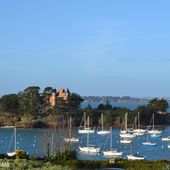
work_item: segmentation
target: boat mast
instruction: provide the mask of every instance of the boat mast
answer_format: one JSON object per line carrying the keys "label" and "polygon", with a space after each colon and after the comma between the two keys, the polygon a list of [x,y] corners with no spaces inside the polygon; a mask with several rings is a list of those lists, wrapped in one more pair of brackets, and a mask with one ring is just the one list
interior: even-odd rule
{"label": "boat mast", "polygon": [[70,127],[69,132],[69,138],[71,138],[72,125],[72,117],[70,115],[70,117],[69,127],[70,125],[69,129]]}
{"label": "boat mast", "polygon": [[15,141],[14,146],[14,151],[16,151],[16,126],[14,129],[14,137],[15,138],[14,141],[15,139],[14,143]]}
{"label": "boat mast", "polygon": [[112,126],[110,129],[110,152],[112,149]]}
{"label": "boat mast", "polygon": [[153,115],[153,131],[154,129],[154,113]]}
{"label": "boat mast", "polygon": [[147,143],[148,141],[148,132],[147,134]]}
{"label": "boat mast", "polygon": [[126,113],[125,116],[125,129],[127,132],[127,114],[129,113]]}
{"label": "boat mast", "polygon": [[[87,146],[89,146],[89,133],[87,133]],[[88,115],[87,122],[87,127],[89,130],[89,117]]]}
{"label": "boat mast", "polygon": [[101,124],[102,122],[102,132],[103,130],[103,112],[101,116],[101,122],[102,120]]}
{"label": "boat mast", "polygon": [[84,129],[86,129],[86,113],[84,111]]}
{"label": "boat mast", "polygon": [[137,129],[137,117],[135,117],[134,124],[134,129]]}
{"label": "boat mast", "polygon": [[140,113],[138,111],[138,129],[140,129]]}

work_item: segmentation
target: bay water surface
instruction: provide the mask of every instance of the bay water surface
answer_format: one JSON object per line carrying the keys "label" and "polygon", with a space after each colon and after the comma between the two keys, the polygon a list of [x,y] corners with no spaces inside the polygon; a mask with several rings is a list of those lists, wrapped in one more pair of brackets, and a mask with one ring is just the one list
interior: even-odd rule
{"label": "bay water surface", "polygon": [[[23,149],[31,156],[43,157],[47,152],[47,143],[49,143],[51,152],[55,152],[55,147],[65,147],[66,145],[64,139],[66,135],[66,132],[62,130],[57,130],[55,131],[51,129],[17,129],[16,137],[17,149]],[[147,135],[139,136],[135,138],[131,144],[121,144],[119,135],[120,129],[114,128],[112,131],[113,135],[113,142],[112,147],[118,150],[123,152],[122,158],[126,158],[128,154],[135,154],[145,156],[145,159],[150,160],[165,159],[170,160],[170,150],[167,146],[170,142],[163,142],[160,138],[170,136],[170,127],[164,127],[160,129],[163,131],[161,137],[155,137],[154,138],[149,136],[149,141],[156,142],[157,146],[143,146],[142,143],[146,141]],[[105,160],[109,157],[105,157],[102,153],[98,154],[83,153],[78,151],[78,146],[86,146],[87,142],[87,134],[78,134],[78,129],[74,129],[72,133],[74,137],[80,138],[80,143],[74,143],[71,147],[77,150],[77,155],[79,159],[92,160]],[[1,154],[9,152],[14,150],[14,137],[13,133],[14,129],[12,128],[0,128],[0,152]],[[89,144],[91,144],[100,147],[102,151],[110,147],[110,140],[109,135],[98,135],[95,130],[95,133],[89,135]]]}

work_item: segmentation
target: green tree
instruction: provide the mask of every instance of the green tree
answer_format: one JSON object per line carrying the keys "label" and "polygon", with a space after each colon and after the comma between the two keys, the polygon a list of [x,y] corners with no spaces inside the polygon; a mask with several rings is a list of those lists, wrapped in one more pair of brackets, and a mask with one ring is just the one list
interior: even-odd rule
{"label": "green tree", "polygon": [[163,99],[153,98],[155,99],[150,100],[148,104],[148,107],[152,108],[155,112],[161,111],[162,112],[166,112],[167,108],[168,108],[168,104],[167,100]]}
{"label": "green tree", "polygon": [[92,109],[92,107],[90,103],[89,103],[87,107],[87,109]]}
{"label": "green tree", "polygon": [[53,92],[53,88],[51,87],[45,87],[43,91],[43,93],[47,94],[51,94]]}
{"label": "green tree", "polygon": [[19,94],[18,93],[19,101],[20,113],[26,113],[30,114],[35,115],[38,113],[40,104],[40,96],[39,92],[40,88],[37,86],[31,86],[27,88],[24,91]]}
{"label": "green tree", "polygon": [[68,109],[74,110],[79,108],[81,103],[83,100],[80,95],[79,95],[75,93],[71,93],[68,98]]}
{"label": "green tree", "polygon": [[103,104],[99,104],[97,108],[99,110],[107,110],[112,109],[112,105],[110,104],[109,103],[108,99],[105,105]]}
{"label": "green tree", "polygon": [[112,105],[108,103],[110,102],[107,100],[105,107],[105,109],[112,109]]}
{"label": "green tree", "polygon": [[97,109],[100,110],[104,110],[105,108],[104,103],[103,105],[102,103],[98,105]]}
{"label": "green tree", "polygon": [[2,96],[1,101],[0,99],[1,110],[5,112],[16,113],[18,112],[19,107],[18,98],[16,94],[8,94],[10,95],[6,95]]}
{"label": "green tree", "polygon": [[151,118],[153,114],[153,109],[151,107],[145,106],[138,106],[138,107],[134,112],[136,113],[136,117],[139,111],[140,115],[140,123],[144,125],[149,125],[150,123]]}

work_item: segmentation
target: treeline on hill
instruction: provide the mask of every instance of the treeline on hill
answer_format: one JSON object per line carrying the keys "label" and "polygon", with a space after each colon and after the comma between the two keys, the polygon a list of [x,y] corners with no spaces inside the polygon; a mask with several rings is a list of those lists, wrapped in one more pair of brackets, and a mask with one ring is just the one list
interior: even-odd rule
{"label": "treeline on hill", "polygon": [[[80,108],[80,105],[83,100],[78,94],[69,92],[69,89],[61,91],[65,94],[61,96],[60,91],[55,90],[51,87],[46,87],[41,94],[39,86],[32,86],[27,88],[23,91],[16,94],[11,94],[2,96],[0,100],[0,125],[13,125],[17,122],[17,126],[24,127],[41,127],[58,126],[63,125],[67,126],[69,117],[72,116],[73,122],[73,126],[79,126],[84,112],[86,112],[86,116],[90,116],[90,124],[97,127],[99,124],[101,113],[103,113],[104,117],[104,124],[108,127],[112,126],[117,127],[121,127],[125,113],[129,112],[128,113],[128,124],[131,128],[134,123],[134,120],[139,111],[140,114],[140,123],[145,126],[150,124],[150,122],[153,112],[155,115],[155,124],[160,125],[167,125],[170,121],[170,116],[166,112],[168,106],[168,102],[164,99],[160,99],[156,98],[149,101],[148,105],[140,106],[134,110],[130,110],[126,108],[118,107],[114,107],[108,102],[105,104],[100,104],[97,108],[93,109],[90,104],[87,108],[83,109]],[[52,98],[54,94],[56,98]],[[55,104],[53,103],[55,100]]]}
{"label": "treeline on hill", "polygon": [[108,127],[110,126],[121,127],[126,112],[127,114],[128,112],[128,123],[129,129],[131,126],[132,128],[134,124],[135,116],[136,118],[139,112],[140,114],[140,121],[141,125],[145,126],[150,125],[151,119],[154,112],[155,118],[155,125],[168,125],[170,122],[170,113],[169,115],[166,111],[168,108],[168,104],[167,100],[163,99],[153,98],[155,99],[150,100],[148,104],[147,105],[139,106],[134,110],[131,110],[127,108],[121,107],[112,107],[112,105],[108,102],[105,104],[99,104],[97,108],[96,109],[92,109],[91,105],[89,104],[87,108],[85,110],[86,114],[93,118],[91,123],[97,125],[99,121],[101,113],[103,113],[104,117],[104,122],[106,122],[105,125],[106,123]]}
{"label": "treeline on hill", "polygon": [[[40,93],[40,87],[36,86],[31,86],[22,91],[17,94],[11,94],[2,96],[0,100],[0,121],[1,125],[14,125],[15,122],[22,125],[31,126],[33,125],[38,126],[45,126],[45,124],[49,124],[49,122],[55,120],[55,118],[60,116],[60,117],[66,114],[67,113],[72,113],[77,112],[79,108],[81,103],[83,100],[78,94],[69,92],[69,89],[65,90],[61,89],[58,92],[57,90],[52,88],[53,87],[45,87],[42,93]],[[62,90],[62,94],[59,94],[61,90]]]}

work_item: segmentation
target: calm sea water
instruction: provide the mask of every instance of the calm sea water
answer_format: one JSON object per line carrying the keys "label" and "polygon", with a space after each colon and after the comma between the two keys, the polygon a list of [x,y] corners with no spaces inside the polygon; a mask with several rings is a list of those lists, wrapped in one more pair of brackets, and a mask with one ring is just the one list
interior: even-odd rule
{"label": "calm sea water", "polygon": [[[120,143],[119,133],[120,129],[113,129],[113,148],[123,152],[122,158],[126,158],[127,154],[131,153],[145,156],[146,159],[151,160],[162,159],[166,159],[170,160],[170,150],[167,146],[170,142],[162,142],[160,137],[170,136],[170,126],[162,129],[163,131],[162,136],[157,138],[153,138],[149,137],[149,140],[158,144],[155,146],[142,146],[142,142],[146,141],[146,135],[138,137],[134,139],[132,144],[125,145]],[[49,142],[51,145],[52,139],[52,133],[51,129],[17,129],[17,148],[27,151],[30,156],[42,156],[46,154],[47,150],[46,144]],[[14,146],[14,141],[15,140],[11,139],[13,133],[13,129],[5,128],[0,128],[0,153],[6,153],[13,150]],[[109,149],[109,136],[105,135],[101,136],[96,133],[90,134],[89,143],[99,147],[103,150]],[[97,160],[105,160],[109,158],[101,154],[87,154],[78,152],[78,159]],[[60,146],[64,144],[64,136],[67,134],[63,131],[58,130],[53,134],[53,138],[54,146]],[[74,144],[73,143],[72,147],[77,150],[79,145],[86,146],[87,140],[87,134],[82,135],[78,134],[77,129],[73,130],[73,136],[80,138],[80,143]]]}
{"label": "calm sea water", "polygon": [[[128,108],[132,110],[136,109],[136,108],[141,105],[145,105],[148,103],[138,102],[113,102],[111,103],[113,107],[124,107]],[[95,102],[91,102],[90,104],[92,108],[97,108],[99,104],[100,104],[102,103]],[[88,107],[89,103],[86,101],[85,101],[81,104],[81,108],[85,108]]]}
{"label": "calm sea water", "polygon": [[[146,101],[140,101],[142,102],[138,101],[140,102],[113,102],[111,103],[113,107],[124,107],[129,109],[132,110],[136,109],[138,106],[146,105],[149,103]],[[91,108],[97,108],[99,104],[102,104],[97,102],[93,102],[89,104],[93,107]],[[81,108],[85,108],[88,107],[89,103],[86,101],[85,101],[81,104]],[[168,101],[169,107],[167,110],[167,112],[169,112],[170,114],[170,101]]]}

